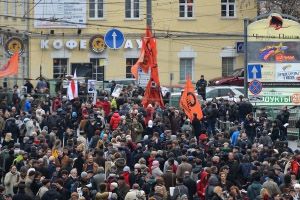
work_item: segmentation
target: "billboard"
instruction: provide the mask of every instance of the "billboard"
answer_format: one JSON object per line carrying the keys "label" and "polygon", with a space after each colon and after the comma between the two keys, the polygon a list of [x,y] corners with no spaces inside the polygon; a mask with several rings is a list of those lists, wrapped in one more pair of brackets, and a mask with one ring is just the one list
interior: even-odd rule
{"label": "billboard", "polygon": [[266,63],[270,62],[273,63],[288,63],[290,62],[295,63],[299,63],[300,61],[300,42],[249,42],[248,45],[248,61],[251,62],[255,62]]}
{"label": "billboard", "polygon": [[260,93],[254,96],[249,90],[249,97],[250,101],[260,104],[267,105],[300,105],[300,24],[296,21],[291,20],[291,18],[285,18],[276,13],[272,13],[270,16],[260,19],[249,24],[247,28],[248,30],[248,50],[247,54],[248,62],[248,66],[251,65],[261,66],[261,76],[259,80],[262,84],[262,89]]}
{"label": "billboard", "polygon": [[35,7],[34,8],[34,18],[39,20],[34,20],[34,27],[37,28],[85,28],[86,19],[87,13],[87,7],[86,9],[87,1],[85,0],[34,0]]}

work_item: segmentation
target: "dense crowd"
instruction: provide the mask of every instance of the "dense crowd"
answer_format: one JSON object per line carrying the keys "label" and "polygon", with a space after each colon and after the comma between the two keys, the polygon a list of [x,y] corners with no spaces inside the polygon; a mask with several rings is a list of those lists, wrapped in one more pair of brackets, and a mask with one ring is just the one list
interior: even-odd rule
{"label": "dense crowd", "polygon": [[[254,118],[252,105],[241,96],[239,102],[221,99],[203,103],[202,108],[204,118],[198,121],[196,112],[193,120],[188,119],[184,113],[178,108],[168,106],[168,100],[165,98],[166,108],[161,108],[154,102],[145,108],[141,106],[144,91],[132,86],[125,86],[118,98],[111,97],[111,91],[99,91],[97,102],[93,105],[93,99],[77,98],[71,101],[65,96],[61,94],[51,99],[46,95],[40,95],[40,91],[47,91],[47,84],[42,82],[35,87],[27,81],[27,94],[22,95],[16,85],[12,97],[9,101],[6,94],[0,93],[0,130],[2,138],[0,160],[1,174],[0,199],[27,200],[31,199],[52,200],[84,200],[125,200],[180,200],[239,200],[300,199],[299,168],[300,152],[291,150],[286,143],[289,112],[285,106],[274,120],[270,120],[265,110]],[[217,121],[230,122],[230,127]]]}

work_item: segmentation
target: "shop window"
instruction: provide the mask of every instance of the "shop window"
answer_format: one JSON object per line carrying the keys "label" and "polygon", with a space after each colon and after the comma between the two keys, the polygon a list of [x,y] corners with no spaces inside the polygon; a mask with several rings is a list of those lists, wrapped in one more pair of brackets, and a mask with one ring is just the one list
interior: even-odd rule
{"label": "shop window", "polygon": [[102,81],[104,80],[104,60],[106,59],[100,58],[91,58],[90,61],[92,64],[92,78],[93,80]]}
{"label": "shop window", "polygon": [[194,0],[179,0],[179,17],[182,18],[193,18],[194,16],[193,12],[194,10]]}
{"label": "shop window", "polygon": [[103,18],[104,16],[104,4],[103,0],[89,0],[89,18],[92,19],[96,19]]}
{"label": "shop window", "polygon": [[125,18],[130,19],[136,19],[140,17],[140,0],[125,0]]}
{"label": "shop window", "polygon": [[53,78],[60,78],[65,76],[67,72],[67,67],[68,59],[66,58],[54,58],[53,61]]}
{"label": "shop window", "polygon": [[131,67],[137,62],[138,58],[126,58],[126,78],[134,78],[134,77],[131,72]]}
{"label": "shop window", "polygon": [[180,81],[185,81],[188,76],[189,76],[192,81],[193,78],[193,71],[194,59],[192,58],[180,58]]}
{"label": "shop window", "polygon": [[236,17],[236,4],[235,0],[221,0],[221,15],[222,17],[229,18]]}
{"label": "shop window", "polygon": [[232,57],[222,57],[222,75],[223,77],[231,75],[233,73],[234,65],[234,59],[236,58]]}
{"label": "shop window", "polygon": [[77,77],[85,78],[86,80],[91,79],[92,79],[92,63],[71,63],[71,74],[73,75],[76,69],[76,73]]}

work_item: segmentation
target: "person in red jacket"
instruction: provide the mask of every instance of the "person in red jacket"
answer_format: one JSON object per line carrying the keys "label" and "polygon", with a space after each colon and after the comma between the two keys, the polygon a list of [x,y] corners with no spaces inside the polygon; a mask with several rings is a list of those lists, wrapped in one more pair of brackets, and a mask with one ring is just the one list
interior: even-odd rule
{"label": "person in red jacket", "polygon": [[292,174],[293,172],[296,176],[297,178],[298,174],[299,168],[300,165],[298,161],[300,160],[300,156],[294,156],[293,160],[291,162],[291,168]]}
{"label": "person in red jacket", "polygon": [[110,125],[112,130],[116,130],[118,127],[120,123],[121,119],[121,117],[117,111],[115,111],[110,120]]}
{"label": "person in red jacket", "polygon": [[111,110],[111,107],[110,102],[109,102],[107,97],[105,97],[103,101],[101,101],[102,106],[105,113],[105,117],[107,117],[109,114]]}
{"label": "person in red jacket", "polygon": [[209,175],[205,170],[200,174],[200,180],[201,181],[197,182],[197,192],[198,196],[200,199],[201,200],[205,200],[205,191],[208,185],[208,181]]}

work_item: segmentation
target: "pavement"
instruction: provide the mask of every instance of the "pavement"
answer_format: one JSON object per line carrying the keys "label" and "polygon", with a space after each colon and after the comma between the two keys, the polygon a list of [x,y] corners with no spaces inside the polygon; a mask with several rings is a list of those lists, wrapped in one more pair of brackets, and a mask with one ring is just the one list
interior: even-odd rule
{"label": "pavement", "polygon": [[297,147],[297,140],[293,140],[295,141],[288,141],[290,149],[291,148],[294,152],[297,148],[298,149],[300,150],[300,147]]}

